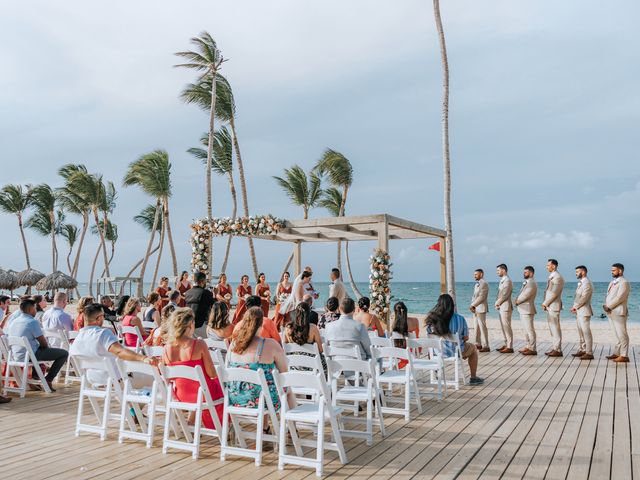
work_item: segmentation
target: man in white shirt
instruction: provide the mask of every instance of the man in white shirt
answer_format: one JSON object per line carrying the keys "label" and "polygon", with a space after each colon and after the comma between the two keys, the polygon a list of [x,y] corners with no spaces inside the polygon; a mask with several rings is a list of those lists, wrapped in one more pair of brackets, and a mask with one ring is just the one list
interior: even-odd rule
{"label": "man in white shirt", "polygon": [[474,272],[474,278],[476,282],[469,310],[474,314],[474,326],[476,341],[476,346],[479,352],[490,352],[490,345],[488,337],[488,331],[486,321],[486,317],[488,310],[488,300],[489,286],[484,277],[484,273],[482,269],[476,269]]}
{"label": "man in white shirt", "polygon": [[628,299],[630,292],[630,285],[627,279],[623,277],[624,271],[624,266],[620,263],[614,263],[611,269],[613,280],[608,287],[605,303],[603,307],[609,318],[610,323],[617,341],[613,354],[605,357],[618,363],[625,363],[629,362],[628,352],[629,342],[629,337],[627,332],[628,310]]}
{"label": "man in white shirt", "polygon": [[[68,302],[66,293],[62,292],[56,292],[53,306],[44,313],[42,320],[42,325],[44,329],[51,329],[64,330],[67,332],[73,330],[73,320],[71,316],[64,311]],[[53,346],[60,347],[58,340],[52,339],[51,344]]]}
{"label": "man in white shirt", "polygon": [[344,284],[341,279],[341,274],[339,268],[333,268],[330,274],[331,284],[329,288],[329,297],[336,297],[340,303],[347,296],[346,290]]}
{"label": "man in white shirt", "polygon": [[564,284],[564,279],[557,270],[558,266],[557,260],[553,259],[549,259],[546,267],[549,274],[548,280],[544,295],[544,299],[542,305],[543,310],[547,312],[547,318],[552,338],[552,349],[544,354],[550,357],[562,357],[563,355],[561,347],[562,333],[561,333],[560,314],[563,306],[562,301],[562,295]]}
{"label": "man in white shirt", "polygon": [[[93,303],[86,306],[84,311],[85,325],[79,332],[70,349],[70,355],[73,356],[81,355],[96,358],[102,358],[102,357],[132,361],[140,361],[154,366],[159,363],[159,359],[154,357],[146,357],[124,347],[118,342],[118,338],[114,335],[110,329],[104,328],[102,326],[105,316],[101,305],[97,303]],[[105,383],[104,372],[90,372],[87,373],[89,381],[96,384],[101,384]]]}
{"label": "man in white shirt", "polygon": [[590,320],[593,313],[591,303],[593,289],[591,281],[587,276],[587,266],[581,265],[576,268],[576,276],[578,282],[573,305],[571,311],[576,317],[580,343],[579,351],[571,355],[582,360],[593,360],[592,347],[592,335],[590,327]]}
{"label": "man in white shirt", "polygon": [[495,304],[495,308],[499,312],[501,327],[505,345],[497,350],[499,353],[514,353],[513,346],[513,335],[511,323],[512,321],[512,295],[513,285],[511,280],[508,275],[508,268],[506,264],[501,264],[497,266],[497,274],[500,278],[497,297]]}
{"label": "man in white shirt", "polygon": [[534,277],[535,271],[533,266],[529,265],[524,268],[523,276],[524,281],[520,291],[515,300],[515,304],[523,324],[525,335],[525,347],[518,352],[526,356],[537,356],[537,351],[536,334],[534,320],[536,312],[535,301],[537,294],[537,285]]}
{"label": "man in white shirt", "polygon": [[2,324],[2,322],[7,311],[10,303],[10,297],[5,295],[0,295],[0,327]]}

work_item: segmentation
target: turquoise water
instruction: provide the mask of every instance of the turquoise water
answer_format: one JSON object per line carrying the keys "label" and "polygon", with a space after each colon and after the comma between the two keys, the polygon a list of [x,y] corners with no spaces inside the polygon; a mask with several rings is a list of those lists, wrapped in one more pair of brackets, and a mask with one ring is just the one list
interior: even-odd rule
{"label": "turquoise water", "polygon": [[[440,293],[440,285],[436,282],[391,282],[393,301],[402,301],[406,303],[410,312],[417,314],[425,314],[435,303]],[[467,316],[469,303],[473,292],[474,282],[458,282],[456,286],[459,308],[462,314]],[[602,307],[608,286],[608,282],[594,282],[594,293],[592,303],[594,314],[593,320],[597,320],[602,311]],[[630,320],[640,322],[640,282],[632,282],[629,305],[630,313]],[[576,318],[568,312],[572,304],[576,287],[576,282],[566,282],[563,297],[565,308],[562,312],[562,318],[567,320]],[[321,307],[327,299],[329,285],[327,282],[314,282],[314,286],[320,294],[320,298],[316,302],[315,307]],[[538,282],[538,290],[537,305],[541,304],[546,282]],[[356,285],[363,295],[368,295],[368,283],[359,281]],[[490,282],[490,290],[489,297],[490,301],[495,298],[497,291],[497,282]],[[88,290],[86,284],[79,284],[80,294],[86,294]],[[521,283],[517,280],[514,284],[514,291],[519,291]],[[151,285],[146,283],[145,288],[146,293],[151,290]],[[543,320],[544,318],[539,307],[538,319]],[[347,290],[351,295],[351,288],[347,282]],[[272,292],[275,292],[275,285],[271,284]]]}

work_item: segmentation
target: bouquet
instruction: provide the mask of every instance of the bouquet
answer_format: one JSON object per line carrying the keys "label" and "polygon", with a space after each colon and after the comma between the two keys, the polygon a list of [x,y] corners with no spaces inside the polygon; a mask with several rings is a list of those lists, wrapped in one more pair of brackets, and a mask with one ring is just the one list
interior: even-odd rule
{"label": "bouquet", "polygon": [[232,295],[228,293],[224,295],[225,300],[231,300],[232,296]]}
{"label": "bouquet", "polygon": [[270,290],[266,290],[268,291],[263,292],[263,297],[268,298],[272,297],[271,296],[271,294]]}
{"label": "bouquet", "polygon": [[278,303],[282,304],[288,299],[289,295],[290,294],[285,293],[281,293],[278,298]]}

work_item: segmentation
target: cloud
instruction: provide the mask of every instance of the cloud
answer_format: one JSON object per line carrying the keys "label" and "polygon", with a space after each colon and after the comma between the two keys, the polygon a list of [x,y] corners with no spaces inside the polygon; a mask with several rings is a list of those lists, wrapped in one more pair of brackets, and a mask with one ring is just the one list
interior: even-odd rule
{"label": "cloud", "polygon": [[515,233],[511,233],[504,236],[480,234],[467,237],[465,241],[468,243],[480,244],[480,246],[473,251],[478,254],[488,254],[492,252],[497,248],[504,249],[523,249],[528,250],[547,249],[552,248],[556,249],[571,248],[588,249],[594,246],[596,238],[592,233],[584,231],[557,232],[553,233],[542,231],[531,231],[533,232]]}

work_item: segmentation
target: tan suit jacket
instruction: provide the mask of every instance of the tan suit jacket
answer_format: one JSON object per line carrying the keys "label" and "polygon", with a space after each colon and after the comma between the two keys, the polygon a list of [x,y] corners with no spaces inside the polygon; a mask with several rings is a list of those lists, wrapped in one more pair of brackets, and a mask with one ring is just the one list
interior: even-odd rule
{"label": "tan suit jacket", "polygon": [[498,293],[496,303],[499,307],[499,311],[506,312],[513,310],[511,295],[512,296],[513,285],[511,279],[506,275],[501,278],[498,289]]}
{"label": "tan suit jacket", "polygon": [[535,305],[538,287],[534,277],[532,277],[524,281],[523,285],[515,301],[519,314],[535,315],[537,312]]}
{"label": "tan suit jacket", "polygon": [[593,287],[591,281],[586,277],[578,281],[573,307],[576,309],[578,314],[582,316],[592,316],[593,312],[591,304],[593,291]]}
{"label": "tan suit jacket", "polygon": [[470,307],[475,307],[475,313],[488,313],[488,300],[489,286],[487,282],[484,278],[479,279],[475,285]]}
{"label": "tan suit jacket", "polygon": [[613,280],[609,285],[605,302],[605,305],[612,310],[611,314],[628,317],[628,299],[630,291],[630,285],[627,279],[623,277],[619,277]]}
{"label": "tan suit jacket", "polygon": [[556,270],[550,274],[545,291],[543,303],[542,305],[547,307],[549,311],[557,312],[561,311],[563,307],[562,300],[562,293],[564,286],[564,279]]}

